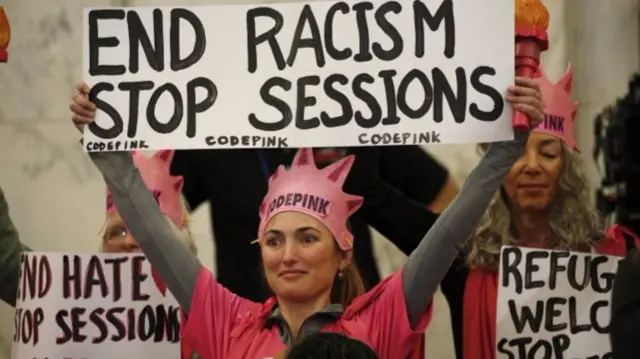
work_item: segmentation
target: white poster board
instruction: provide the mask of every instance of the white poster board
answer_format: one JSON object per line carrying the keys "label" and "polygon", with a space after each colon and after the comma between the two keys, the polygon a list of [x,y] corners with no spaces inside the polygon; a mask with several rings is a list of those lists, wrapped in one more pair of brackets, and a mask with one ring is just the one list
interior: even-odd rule
{"label": "white poster board", "polygon": [[502,250],[500,261],[498,302],[497,309],[496,344],[496,359],[533,358],[611,359],[609,333],[611,292],[618,263],[622,258],[589,253],[532,249],[505,246]]}
{"label": "white poster board", "polygon": [[91,359],[136,358],[175,359],[180,357],[180,309],[169,291],[162,294],[151,273],[150,266],[143,255],[117,254],[84,254],[38,253],[22,253],[19,288],[16,307],[12,359],[34,359],[57,358]]}
{"label": "white poster board", "polygon": [[84,151],[147,149],[241,148],[406,145],[437,143],[488,142],[513,139],[512,108],[502,99],[514,77],[514,0],[493,0],[489,3],[475,0],[388,1],[376,0],[357,2],[322,1],[279,4],[172,7],[89,8],[84,11],[84,79],[92,88],[92,97],[98,108],[96,122],[85,131]]}

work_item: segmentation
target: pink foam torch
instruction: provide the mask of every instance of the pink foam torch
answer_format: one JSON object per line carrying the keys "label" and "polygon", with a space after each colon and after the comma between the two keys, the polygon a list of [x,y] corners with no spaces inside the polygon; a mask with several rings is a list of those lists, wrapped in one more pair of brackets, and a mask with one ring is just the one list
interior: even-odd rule
{"label": "pink foam torch", "polygon": [[0,63],[6,63],[8,60],[8,51],[7,51],[11,35],[11,31],[7,16],[2,6],[0,6]]}
{"label": "pink foam torch", "polygon": [[[531,77],[535,75],[540,62],[540,53],[548,49],[549,45],[547,30],[549,23],[549,12],[541,0],[515,0],[515,70],[516,76]],[[526,131],[530,126],[530,121],[526,114],[515,110],[513,117],[513,122],[514,130],[519,131]]]}

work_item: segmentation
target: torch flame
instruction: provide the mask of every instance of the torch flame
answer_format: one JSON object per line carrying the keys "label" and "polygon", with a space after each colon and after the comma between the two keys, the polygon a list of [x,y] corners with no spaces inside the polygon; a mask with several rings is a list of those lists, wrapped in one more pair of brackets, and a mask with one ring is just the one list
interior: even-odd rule
{"label": "torch flame", "polygon": [[10,27],[7,16],[2,6],[0,6],[0,49],[6,50],[8,47],[11,35]]}
{"label": "torch flame", "polygon": [[515,18],[516,26],[520,26],[540,30],[547,30],[549,23],[549,13],[547,9],[544,5],[541,0],[515,0]]}

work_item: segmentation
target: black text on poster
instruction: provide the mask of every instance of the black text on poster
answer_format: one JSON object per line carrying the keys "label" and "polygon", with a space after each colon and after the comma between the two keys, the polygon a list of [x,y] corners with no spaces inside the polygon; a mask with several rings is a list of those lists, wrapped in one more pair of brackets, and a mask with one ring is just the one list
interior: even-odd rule
{"label": "black text on poster", "polygon": [[[303,130],[316,128],[322,126],[330,128],[345,126],[353,119],[360,128],[369,129],[381,125],[397,125],[401,120],[401,116],[411,119],[420,119],[432,111],[435,123],[442,122],[444,117],[445,99],[457,123],[465,123],[467,110],[476,119],[489,122],[494,121],[502,114],[504,103],[500,93],[481,79],[485,76],[495,76],[496,70],[489,66],[478,66],[472,70],[460,67],[455,70],[456,86],[451,85],[442,69],[414,69],[398,77],[396,70],[381,70],[377,74],[361,73],[350,78],[338,72],[322,79],[318,76],[310,75],[295,79],[274,76],[266,81],[260,90],[260,95],[264,103],[279,111],[282,118],[276,122],[263,122],[256,113],[249,114],[249,122],[255,128],[262,131],[279,131],[291,125]],[[411,10],[394,0],[376,4],[366,1],[354,3],[338,2],[331,6],[326,15],[324,24],[319,24],[311,6],[305,5],[300,14],[293,39],[277,37],[283,27],[284,17],[275,8],[267,7],[254,8],[247,12],[248,72],[257,72],[261,66],[270,67],[264,61],[259,64],[258,49],[261,45],[267,46],[278,71],[294,66],[298,51],[305,49],[314,52],[317,68],[324,67],[328,56],[336,61],[350,60],[362,63],[376,58],[386,62],[396,60],[406,48],[413,48],[413,55],[420,59],[427,56],[427,27],[434,32],[444,27],[445,44],[444,55],[450,59],[455,57],[456,35],[453,0],[444,0],[437,9],[430,9],[427,2],[415,0]],[[357,24],[359,43],[352,48],[336,49],[334,41],[340,34],[333,33],[333,21],[338,16],[353,16]],[[307,90],[320,85],[326,96],[340,104],[341,115],[333,116],[322,110],[317,116],[307,116],[306,112],[318,102],[316,97],[307,95]],[[413,11],[416,44],[407,44],[391,20],[393,16],[404,11]],[[491,99],[494,105],[489,111],[482,110],[474,103],[468,104],[467,98],[469,87]],[[377,25],[394,44],[386,50],[370,36],[369,25],[371,15]],[[411,84],[425,90],[422,104],[413,107],[408,104],[407,93]],[[369,116],[355,110],[347,95],[347,91],[367,105]],[[270,18],[274,24],[272,28],[258,35],[255,23],[261,18]],[[275,94],[283,92],[296,91],[295,108]],[[386,94],[386,99],[378,99],[368,90],[372,86],[383,86]],[[291,44],[286,59],[280,44]],[[310,29],[310,37],[303,37],[304,29]]]}
{"label": "black text on poster", "polygon": [[[516,293],[520,294],[525,290],[544,288],[555,290],[560,276],[564,276],[576,295],[567,297],[551,297],[544,301],[538,300],[527,306],[518,306],[514,300],[508,300],[507,306],[516,331],[512,338],[498,338],[497,347],[499,352],[511,359],[520,358],[548,359],[565,357],[564,352],[570,347],[572,335],[587,332],[593,332],[605,335],[609,333],[609,322],[599,322],[601,311],[610,312],[610,304],[608,300],[602,300],[589,303],[589,320],[585,322],[578,321],[578,313],[584,310],[585,301],[579,302],[581,292],[587,289],[597,293],[609,293],[612,288],[615,274],[608,270],[603,270],[602,266],[612,259],[605,256],[593,255],[579,256],[571,252],[559,251],[531,251],[523,252],[519,247],[510,247],[503,250],[501,257],[501,270],[500,286],[514,288]],[[533,338],[529,336],[521,336],[526,327],[533,333],[557,333],[550,341]],[[549,266],[549,277],[533,279],[543,266]],[[592,356],[583,359],[610,359],[610,353],[600,356]],[[567,313],[568,320],[562,319]],[[520,269],[524,263],[524,271]]]}
{"label": "black text on poster", "polygon": [[[32,256],[23,255],[21,261],[21,269],[18,299],[35,298],[45,298],[50,291],[53,285],[60,285],[63,299],[86,300],[90,303],[92,298],[106,298],[115,305],[103,308],[78,305],[58,309],[50,320],[54,320],[59,331],[55,340],[57,344],[90,342],[96,344],[107,341],[111,342],[132,341],[171,342],[175,343],[179,341],[179,308],[173,306],[157,305],[145,305],[140,309],[131,308],[126,303],[120,306],[116,304],[126,295],[131,297],[125,302],[146,302],[150,295],[142,290],[142,283],[148,280],[149,275],[143,272],[142,265],[145,260],[144,256],[127,256],[107,258],[94,256],[68,255],[63,255],[63,272],[58,276],[52,276],[49,260],[46,255]],[[39,329],[46,318],[41,307],[34,310],[16,310],[14,341],[35,346],[41,337]],[[122,288],[122,276],[126,274],[131,274],[132,287]],[[90,325],[98,328],[98,335],[90,337],[87,334]]]}
{"label": "black text on poster", "polygon": [[[90,11],[88,16],[89,50],[89,75],[94,76],[119,76],[128,73],[138,73],[140,64],[140,47],[142,48],[149,67],[158,72],[165,72],[167,63],[164,48],[165,29],[163,23],[163,11],[159,9],[153,10],[153,22],[151,31],[145,28],[136,10],[108,9]],[[198,77],[187,82],[185,89],[180,89],[173,83],[156,84],[152,81],[121,82],[116,85],[119,91],[129,92],[129,113],[126,132],[128,138],[134,138],[137,133],[141,91],[152,91],[149,102],[143,107],[148,124],[155,132],[165,134],[174,132],[186,118],[186,135],[191,138],[196,135],[196,116],[213,106],[217,96],[217,89],[212,80],[204,77]],[[203,24],[196,14],[186,9],[175,8],[170,11],[169,40],[169,70],[175,72],[189,68],[200,61],[206,49],[206,35]],[[123,21],[122,25],[127,27],[129,40],[128,64],[101,64],[99,54],[100,48],[118,47],[121,41],[116,37],[101,37],[99,33],[99,21]],[[115,91],[116,87],[112,82],[104,81],[94,85],[91,90],[91,98],[98,109],[106,113],[113,120],[113,126],[104,129],[93,122],[89,127],[90,131],[99,138],[107,140],[118,137],[125,130],[122,115],[112,106],[100,98],[100,93]],[[180,35],[181,29],[187,23],[195,33],[194,47],[185,58],[180,58],[181,48]],[[161,122],[156,115],[156,106],[161,97],[166,101],[170,97],[174,104],[174,110],[168,121]],[[114,145],[114,150],[126,150],[147,147],[143,142],[131,141]],[[207,94],[203,100],[197,101],[195,92],[199,89],[205,89]],[[104,144],[87,144],[87,146],[99,146]],[[149,34],[153,32],[153,44]]]}

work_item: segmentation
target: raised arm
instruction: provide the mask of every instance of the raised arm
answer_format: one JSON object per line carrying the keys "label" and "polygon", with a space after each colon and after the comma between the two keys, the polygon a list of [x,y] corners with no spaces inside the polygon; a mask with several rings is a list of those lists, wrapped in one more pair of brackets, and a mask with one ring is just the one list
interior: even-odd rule
{"label": "raised arm", "polygon": [[493,143],[480,162],[468,177],[460,193],[439,218],[424,237],[416,249],[410,256],[404,266],[403,273],[403,283],[409,320],[414,326],[420,318],[450,266],[458,254],[460,248],[476,227],[494,194],[502,184],[509,170],[522,154],[528,135],[516,132],[516,140],[507,142]]}
{"label": "raised arm", "polygon": [[90,157],[102,174],[120,214],[127,227],[135,238],[153,267],[159,274],[184,311],[189,312],[195,287],[202,265],[194,254],[180,241],[160,210],[156,201],[144,182],[129,153],[125,152],[110,152],[106,153],[91,153]]}

